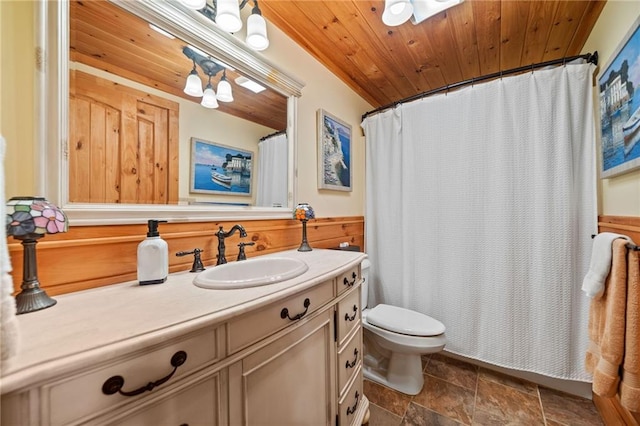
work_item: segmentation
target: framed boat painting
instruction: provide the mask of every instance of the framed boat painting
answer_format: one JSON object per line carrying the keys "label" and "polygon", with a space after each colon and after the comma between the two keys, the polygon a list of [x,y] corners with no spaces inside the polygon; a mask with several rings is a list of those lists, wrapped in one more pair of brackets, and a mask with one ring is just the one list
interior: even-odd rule
{"label": "framed boat painting", "polygon": [[317,111],[318,141],[318,187],[321,189],[329,189],[343,191],[352,191],[352,178],[351,153],[352,137],[351,126],[343,121],[321,109]]}
{"label": "framed boat painting", "polygon": [[249,151],[191,137],[190,186],[190,192],[195,193],[219,194],[251,196],[252,165],[253,153]]}
{"label": "framed boat painting", "polygon": [[598,82],[600,94],[600,110],[602,167],[601,178],[610,178],[640,168],[640,17],[638,17],[623,39],[607,64],[603,67],[598,77]]}

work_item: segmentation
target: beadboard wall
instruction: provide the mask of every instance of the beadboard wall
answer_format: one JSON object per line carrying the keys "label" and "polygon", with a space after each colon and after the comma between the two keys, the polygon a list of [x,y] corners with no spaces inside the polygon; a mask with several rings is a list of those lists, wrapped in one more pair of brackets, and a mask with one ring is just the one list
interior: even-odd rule
{"label": "beadboard wall", "polygon": [[[46,236],[40,239],[37,246],[38,277],[42,287],[51,296],[128,281],[137,279],[137,246],[146,236],[147,224],[133,225],[85,226],[70,227],[67,233]],[[201,248],[204,266],[215,265],[217,252],[217,238],[214,234],[221,225],[226,232],[237,222],[221,221],[215,222],[162,223],[159,227],[160,234],[169,246],[169,272],[185,271],[191,268],[193,256],[176,257],[176,252]],[[248,258],[280,251],[297,248],[301,243],[302,226],[299,221],[287,219],[275,220],[253,220],[240,222],[248,233],[247,237],[241,240],[237,232],[225,240],[227,261],[236,261],[239,241],[255,242],[254,246],[244,247]],[[307,225],[308,240],[311,246],[317,248],[333,248],[344,242],[364,248],[364,216],[321,218],[309,221]],[[19,241],[9,237],[8,242],[13,269],[14,288],[17,294],[22,280],[23,249]]]}

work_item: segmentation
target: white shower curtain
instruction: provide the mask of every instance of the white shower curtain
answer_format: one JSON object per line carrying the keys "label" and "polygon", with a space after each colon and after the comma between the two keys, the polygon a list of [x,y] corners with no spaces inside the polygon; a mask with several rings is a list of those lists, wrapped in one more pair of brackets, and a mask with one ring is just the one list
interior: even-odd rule
{"label": "white shower curtain", "polygon": [[593,64],[563,66],[501,79],[409,103],[366,118],[362,123],[366,137],[366,248],[372,262],[372,290],[369,303],[389,303],[426,313],[446,324],[447,351],[504,367],[533,372],[557,378],[590,381],[583,360],[587,344],[588,299],[580,293],[581,282],[589,266],[592,234],[597,230],[594,147],[595,143],[591,88]]}
{"label": "white shower curtain", "polygon": [[258,149],[258,173],[256,205],[266,207],[278,207],[287,206],[288,190],[287,176],[288,170],[287,160],[288,162],[287,138],[286,133],[278,133],[259,142]]}

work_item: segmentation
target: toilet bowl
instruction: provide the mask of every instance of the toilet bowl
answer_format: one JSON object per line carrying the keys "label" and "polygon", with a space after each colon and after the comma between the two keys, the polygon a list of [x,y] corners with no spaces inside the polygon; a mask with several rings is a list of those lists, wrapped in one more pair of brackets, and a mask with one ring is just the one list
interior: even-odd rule
{"label": "toilet bowl", "polygon": [[426,315],[404,308],[383,304],[368,309],[368,294],[370,261],[365,259],[361,265],[363,281],[361,292],[362,319],[363,323],[364,362],[363,371],[365,378],[379,383],[406,394],[415,395],[421,391],[424,383],[421,355],[442,351],[446,343],[445,327],[442,323]]}

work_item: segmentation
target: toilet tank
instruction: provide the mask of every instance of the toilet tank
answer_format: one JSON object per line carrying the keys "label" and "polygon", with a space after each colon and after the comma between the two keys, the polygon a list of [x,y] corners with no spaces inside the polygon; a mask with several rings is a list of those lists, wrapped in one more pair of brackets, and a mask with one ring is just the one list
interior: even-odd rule
{"label": "toilet tank", "polygon": [[361,309],[365,309],[368,304],[368,294],[369,280],[370,262],[368,259],[364,259],[361,264],[361,273],[363,280],[361,287]]}

